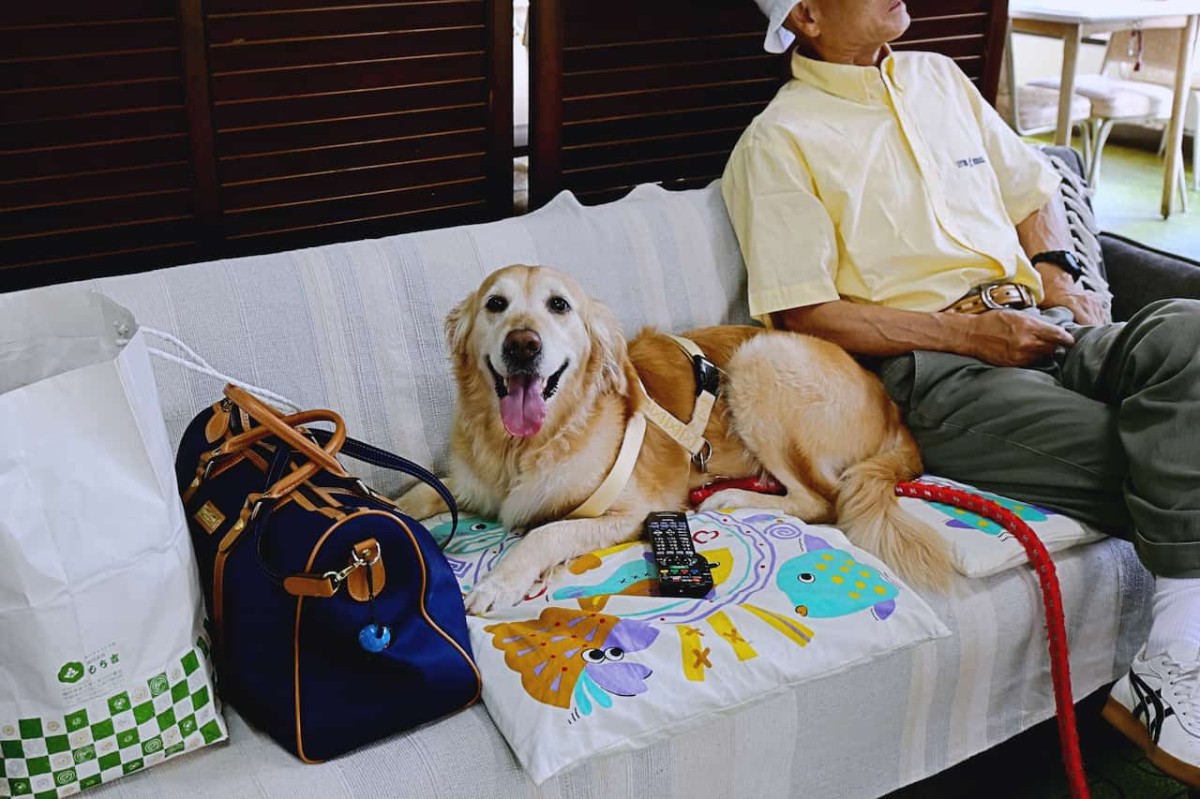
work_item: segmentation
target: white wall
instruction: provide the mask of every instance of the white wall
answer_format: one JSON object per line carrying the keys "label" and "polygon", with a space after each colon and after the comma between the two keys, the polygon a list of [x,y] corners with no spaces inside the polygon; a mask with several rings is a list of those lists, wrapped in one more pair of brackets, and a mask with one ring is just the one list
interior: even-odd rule
{"label": "white wall", "polygon": [[[1015,72],[1018,85],[1040,78],[1049,77],[1060,77],[1062,68],[1063,44],[1060,39],[1025,34],[1013,33],[1013,51]],[[1098,73],[1103,58],[1105,47],[1100,45],[1081,44],[1078,57],[1078,74]]]}

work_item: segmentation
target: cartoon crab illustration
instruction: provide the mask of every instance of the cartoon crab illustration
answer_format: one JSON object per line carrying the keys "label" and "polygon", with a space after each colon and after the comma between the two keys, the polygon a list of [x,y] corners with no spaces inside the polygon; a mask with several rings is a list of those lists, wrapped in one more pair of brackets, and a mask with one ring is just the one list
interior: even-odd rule
{"label": "cartoon crab illustration", "polygon": [[602,614],[548,606],[536,620],[500,623],[484,628],[492,637],[493,646],[505,653],[505,662],[509,669],[521,675],[522,685],[534,699],[567,710],[573,701],[581,714],[590,715],[594,703],[606,708],[612,706],[612,695],[632,697],[649,690],[645,680],[653,674],[649,667],[626,659],[627,655],[647,649],[658,637],[658,630],[650,624]]}

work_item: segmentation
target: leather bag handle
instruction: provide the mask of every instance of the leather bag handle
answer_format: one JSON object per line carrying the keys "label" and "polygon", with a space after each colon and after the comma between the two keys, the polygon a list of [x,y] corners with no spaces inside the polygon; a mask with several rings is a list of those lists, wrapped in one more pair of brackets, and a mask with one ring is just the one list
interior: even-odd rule
{"label": "leather bag handle", "polygon": [[[224,442],[220,447],[201,456],[201,465],[205,466],[216,459],[232,455],[250,447],[259,441],[271,436],[271,430],[263,426],[257,426]],[[277,482],[269,481],[267,485],[268,490],[260,496],[265,499],[275,499],[285,495],[307,480],[313,477],[323,469],[322,465],[313,460],[305,460],[302,464],[289,473],[286,478]],[[280,420],[292,427],[306,425],[316,421],[337,422],[331,412],[318,410],[297,413],[284,417]],[[325,435],[323,441],[328,445],[323,449],[330,454],[337,454],[330,441],[334,434],[327,431],[319,431]],[[281,449],[292,452],[289,447],[282,446]],[[311,434],[318,432],[315,428],[307,432]]]}
{"label": "leather bag handle", "polygon": [[[314,460],[303,460],[302,464],[297,467],[282,480],[268,482],[261,499],[276,499],[286,495],[303,483],[322,471],[324,467]],[[215,450],[202,456],[202,461],[208,461],[237,453],[272,435],[271,429],[260,425],[225,442]],[[319,421],[336,422],[328,411],[314,410],[297,413],[284,417],[280,420],[292,427],[304,425]],[[331,454],[336,454],[335,448],[331,444],[323,450]],[[326,443],[333,437],[333,433],[327,433]],[[293,452],[290,447],[282,446],[283,451]]]}
{"label": "leather bag handle", "polygon": [[[318,466],[340,477],[350,476],[334,457],[346,441],[346,429],[342,416],[330,410],[309,411],[284,417],[268,405],[242,389],[230,384],[225,387],[225,395],[252,418],[259,423],[260,427],[230,439],[222,445],[223,455],[254,443],[273,434],[299,454]],[[292,426],[312,421],[328,421],[334,424],[335,430],[323,449]],[[304,468],[283,479],[290,482]],[[295,486],[301,483],[312,474],[295,481]]]}

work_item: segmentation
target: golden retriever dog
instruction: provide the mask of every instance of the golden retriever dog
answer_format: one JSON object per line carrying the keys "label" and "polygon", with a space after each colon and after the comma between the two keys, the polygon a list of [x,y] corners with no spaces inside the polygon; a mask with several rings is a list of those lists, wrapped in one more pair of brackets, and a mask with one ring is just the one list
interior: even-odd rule
{"label": "golden retriever dog", "polygon": [[[952,569],[943,541],[901,509],[894,498],[893,484],[921,473],[919,450],[880,382],[836,345],[808,336],[747,326],[710,327],[686,333],[722,371],[721,392],[704,432],[712,448],[707,474],[694,467],[689,452],[658,428],[649,424],[632,476],[612,506],[598,518],[566,519],[606,478],[621,446],[627,421],[644,400],[637,379],[661,406],[683,422],[691,418],[696,392],[691,360],[668,336],[648,328],[627,344],[615,316],[564,273],[549,267],[510,266],[494,273],[448,315],[445,327],[458,390],[448,486],[466,511],[497,520],[525,537],[466,598],[469,613],[517,604],[552,568],[577,556],[639,537],[649,512],[685,509],[690,490],[716,478],[772,475],[788,490],[783,497],[726,489],[711,496],[700,509],[766,507],[811,522],[836,522],[855,544],[875,554],[907,579],[929,586],[945,586]],[[412,516],[424,519],[446,509],[435,493],[422,484],[398,502]]]}

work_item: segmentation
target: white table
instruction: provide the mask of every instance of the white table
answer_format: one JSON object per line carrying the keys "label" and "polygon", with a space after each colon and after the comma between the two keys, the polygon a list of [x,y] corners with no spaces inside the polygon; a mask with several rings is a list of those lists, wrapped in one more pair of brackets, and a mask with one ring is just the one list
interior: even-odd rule
{"label": "white table", "polygon": [[1070,109],[1075,83],[1079,43],[1084,36],[1130,28],[1183,28],[1184,32],[1178,53],[1172,112],[1169,124],[1161,211],[1165,219],[1172,213],[1176,186],[1182,164],[1183,121],[1191,72],[1191,60],[1200,20],[1200,0],[1011,0],[1008,10],[1013,30],[1059,37],[1064,40],[1064,54],[1060,88],[1056,144],[1068,146],[1071,137]]}

